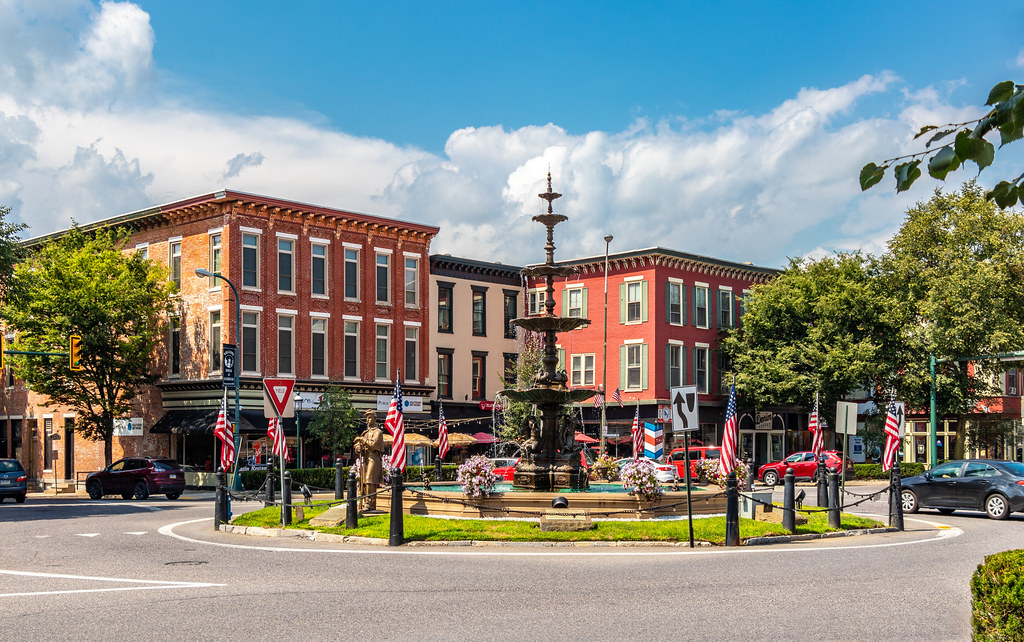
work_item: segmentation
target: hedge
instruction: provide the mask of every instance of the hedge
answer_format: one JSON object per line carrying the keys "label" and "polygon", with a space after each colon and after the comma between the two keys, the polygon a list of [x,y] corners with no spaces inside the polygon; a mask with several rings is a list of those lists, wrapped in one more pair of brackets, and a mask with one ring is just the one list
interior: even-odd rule
{"label": "hedge", "polygon": [[[333,491],[335,484],[335,467],[326,468],[288,469],[293,483],[293,488],[304,483],[314,490],[323,490]],[[241,472],[241,482],[244,489],[251,491],[259,489],[263,484],[266,477],[266,470],[250,470]],[[407,466],[404,476],[405,481],[411,483],[420,482],[424,473],[430,481],[434,481],[434,466]],[[442,465],[442,481],[455,481],[457,466],[453,465]],[[347,466],[343,470],[344,479],[347,480],[349,470]]]}
{"label": "hedge", "polygon": [[1024,640],[1024,550],[1012,550],[986,556],[983,563],[979,565],[971,580],[972,602],[972,614],[971,621],[975,640],[995,641],[1000,640]]}
{"label": "hedge", "polygon": [[[889,480],[889,471],[882,471],[882,464],[854,464],[855,479],[868,480]],[[901,477],[908,477],[918,475],[924,473],[924,465],[920,463],[904,462],[900,462]]]}

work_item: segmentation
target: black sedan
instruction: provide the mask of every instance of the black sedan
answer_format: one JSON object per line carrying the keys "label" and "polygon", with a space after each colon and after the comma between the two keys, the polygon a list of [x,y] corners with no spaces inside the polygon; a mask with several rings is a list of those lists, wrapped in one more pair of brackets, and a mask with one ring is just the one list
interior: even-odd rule
{"label": "black sedan", "polygon": [[1024,463],[1008,461],[979,459],[948,461],[920,475],[902,479],[902,505],[904,512],[913,513],[920,508],[937,509],[940,513],[950,514],[959,509],[984,510],[991,519],[1005,519],[1012,512],[1024,510]]}

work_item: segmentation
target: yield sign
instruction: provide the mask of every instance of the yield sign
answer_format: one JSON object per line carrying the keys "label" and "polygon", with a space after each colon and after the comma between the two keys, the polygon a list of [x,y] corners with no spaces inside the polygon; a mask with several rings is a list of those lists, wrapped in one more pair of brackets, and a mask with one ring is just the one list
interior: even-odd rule
{"label": "yield sign", "polygon": [[294,407],[290,404],[295,383],[294,379],[272,378],[265,378],[263,382],[265,390],[265,398],[269,400],[277,416],[286,417],[292,416],[294,412],[290,413],[286,411]]}

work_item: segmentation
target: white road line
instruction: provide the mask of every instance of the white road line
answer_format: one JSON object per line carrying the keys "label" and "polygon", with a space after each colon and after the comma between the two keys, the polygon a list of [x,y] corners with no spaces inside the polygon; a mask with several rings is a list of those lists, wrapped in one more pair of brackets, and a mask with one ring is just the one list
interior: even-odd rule
{"label": "white road line", "polygon": [[107,592],[135,590],[159,590],[189,588],[200,588],[226,586],[222,584],[174,581],[168,580],[145,580],[129,578],[118,578],[34,572],[6,570],[0,569],[0,574],[5,575],[54,579],[67,579],[74,580],[111,582],[134,585],[129,586],[88,589],[77,589],[13,593],[0,593],[0,597],[14,597],[84,593]]}
{"label": "white road line", "polygon": [[75,536],[90,537],[96,537],[100,535],[100,533],[79,533],[74,535],[77,535]]}
{"label": "white road line", "polygon": [[124,532],[124,534],[133,535],[144,535],[148,532],[146,531],[140,531],[136,532]]}
{"label": "white road line", "polygon": [[596,550],[587,550],[580,548],[565,551],[553,550],[524,551],[495,548],[491,550],[481,547],[475,547],[471,550],[455,550],[410,548],[404,549],[375,546],[371,549],[338,549],[296,548],[281,546],[259,546],[200,540],[174,533],[175,527],[212,520],[212,517],[174,523],[161,527],[157,533],[191,543],[245,550],[263,550],[277,552],[351,554],[463,556],[467,555],[512,556],[598,556],[657,557],[692,555],[767,554],[815,551],[844,551],[858,549],[884,548],[934,542],[963,535],[961,529],[938,523],[905,517],[905,521],[914,521],[926,524],[938,529],[934,536],[919,540],[840,546],[808,546],[786,547],[779,545],[760,547],[716,547],[711,549],[693,550],[620,551],[603,548]]}

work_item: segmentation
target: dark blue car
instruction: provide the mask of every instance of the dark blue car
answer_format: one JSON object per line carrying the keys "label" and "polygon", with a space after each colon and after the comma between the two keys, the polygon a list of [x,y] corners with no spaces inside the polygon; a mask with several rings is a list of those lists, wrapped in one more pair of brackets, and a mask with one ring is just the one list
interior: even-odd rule
{"label": "dark blue car", "polygon": [[0,503],[7,497],[14,497],[17,503],[24,503],[27,491],[27,475],[23,467],[17,459],[0,459]]}
{"label": "dark blue car", "polygon": [[902,479],[902,504],[904,512],[912,513],[921,508],[935,509],[944,514],[949,514],[958,509],[984,510],[991,519],[1005,519],[1012,512],[1024,511],[1024,463],[1010,461],[977,459],[945,462],[920,475]]}

